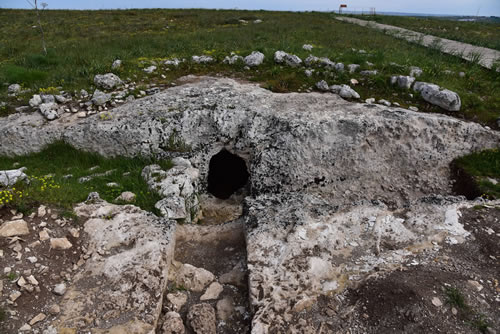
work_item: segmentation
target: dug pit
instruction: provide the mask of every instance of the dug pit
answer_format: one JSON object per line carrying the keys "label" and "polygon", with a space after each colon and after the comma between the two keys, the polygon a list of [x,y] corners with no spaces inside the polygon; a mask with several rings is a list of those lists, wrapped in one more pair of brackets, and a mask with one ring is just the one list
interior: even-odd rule
{"label": "dug pit", "polygon": [[249,177],[249,175],[245,161],[240,157],[227,151],[226,149],[222,149],[221,151],[212,157],[209,164],[208,183],[208,192],[220,199],[228,199],[233,194],[247,184]]}

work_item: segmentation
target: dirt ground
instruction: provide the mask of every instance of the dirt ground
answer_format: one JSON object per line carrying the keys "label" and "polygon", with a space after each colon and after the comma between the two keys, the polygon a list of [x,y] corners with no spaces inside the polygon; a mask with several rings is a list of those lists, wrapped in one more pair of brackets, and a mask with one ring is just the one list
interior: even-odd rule
{"label": "dirt ground", "polygon": [[421,265],[404,264],[401,270],[367,280],[357,288],[347,290],[343,295],[329,298],[322,298],[316,307],[322,318],[328,324],[322,328],[322,333],[486,333],[498,333],[500,329],[500,263],[500,208],[475,207],[464,211],[461,221],[472,235],[466,243],[446,246],[437,257],[430,258],[425,253],[414,259]]}
{"label": "dirt ground", "polygon": [[[46,209],[46,214],[41,217],[36,213],[26,216],[5,208],[0,210],[0,222],[13,220],[13,218],[24,219],[28,224],[29,234],[18,237],[0,238],[0,256],[0,273],[2,288],[0,292],[0,310],[1,314],[0,333],[4,334],[13,333],[18,333],[18,329],[27,324],[35,317],[41,313],[45,314],[45,319],[30,326],[26,326],[28,332],[35,332],[39,326],[51,320],[58,312],[58,304],[63,297],[53,292],[55,285],[63,283],[69,286],[76,270],[85,263],[82,254],[82,249],[85,239],[77,222],[72,219],[62,218],[58,212],[49,208]],[[50,239],[42,240],[38,233],[46,229],[50,238],[67,238],[72,245],[69,249],[52,249]],[[12,296],[17,292],[21,292],[20,296],[13,301]],[[20,284],[21,276],[28,284]],[[37,282],[28,280],[31,275]]]}

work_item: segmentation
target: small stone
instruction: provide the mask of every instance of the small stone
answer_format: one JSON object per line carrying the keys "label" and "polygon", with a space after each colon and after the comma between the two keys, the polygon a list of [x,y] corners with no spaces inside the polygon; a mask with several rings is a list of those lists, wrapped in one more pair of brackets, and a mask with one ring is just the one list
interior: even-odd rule
{"label": "small stone", "polygon": [[87,114],[85,111],[81,111],[79,112],[75,115],[79,118],[84,118],[88,115]]}
{"label": "small stone", "polygon": [[41,205],[38,209],[37,214],[38,212],[38,217],[44,217],[46,214],[46,207],[43,205]]}
{"label": "small stone", "polygon": [[245,273],[239,266],[235,266],[231,271],[220,276],[219,281],[220,283],[224,284],[228,284],[239,287],[244,287],[246,286],[245,281]]}
{"label": "small stone", "polygon": [[369,98],[365,100],[365,103],[369,104],[373,104],[376,100],[375,98]]}
{"label": "small stone", "polygon": [[433,297],[432,300],[432,304],[437,307],[441,307],[443,304],[441,300],[437,297]]}
{"label": "small stone", "polygon": [[411,105],[408,109],[412,111],[416,111],[415,112],[419,111],[418,107],[412,106]]}
{"label": "small stone", "polygon": [[115,182],[110,182],[105,185],[108,187],[114,188],[119,187],[119,184]]}
{"label": "small stone", "polygon": [[37,262],[38,259],[36,257],[32,256],[30,257],[28,257],[27,259],[31,264],[32,262],[32,264]]}
{"label": "small stone", "polygon": [[16,95],[21,92],[21,86],[18,84],[13,84],[9,85],[7,90],[9,95]]}
{"label": "small stone", "polygon": [[29,101],[29,105],[34,108],[35,107],[39,106],[42,102],[40,95],[33,95],[33,96]]}
{"label": "small stone", "polygon": [[64,294],[66,291],[66,285],[65,283],[62,283],[55,285],[53,289],[53,293],[60,296],[64,295]]}
{"label": "small stone", "polygon": [[51,238],[50,240],[51,248],[56,249],[61,249],[63,250],[68,249],[72,247],[72,245],[67,238]]}
{"label": "small stone", "polygon": [[312,51],[313,47],[313,46],[309,44],[305,44],[301,47],[305,50],[308,51]]}
{"label": "small stone", "polygon": [[143,70],[143,71],[149,74],[154,72],[157,68],[157,67],[153,65],[148,67],[144,69]]}
{"label": "small stone", "polygon": [[28,324],[27,323],[25,324],[19,328],[19,331],[29,331],[33,328]]}
{"label": "small stone", "polygon": [[9,299],[13,302],[17,300],[22,294],[22,293],[18,291],[16,291],[12,292],[9,296]]}
{"label": "small stone", "polygon": [[79,234],[80,236],[78,229],[74,228],[70,228],[69,230],[69,234],[70,233],[72,237],[77,238],[79,238]]}
{"label": "small stone", "polygon": [[22,287],[26,286],[27,283],[23,276],[22,276],[18,279],[17,284],[18,286],[22,288]]}
{"label": "small stone", "polygon": [[52,315],[56,315],[60,313],[60,308],[57,304],[53,304],[53,305],[49,307],[48,312]]}
{"label": "small stone", "polygon": [[359,84],[359,81],[353,78],[354,79],[350,79],[350,83],[353,85],[355,85]]}
{"label": "small stone", "polygon": [[27,277],[28,282],[33,285],[39,285],[39,283],[35,278],[33,275],[31,275]]}
{"label": "small stone", "polygon": [[28,323],[32,326],[37,323],[42,321],[45,320],[46,316],[44,313],[40,313],[32,319],[32,320]]}
{"label": "small stone", "polygon": [[225,321],[227,321],[230,317],[234,311],[234,303],[232,298],[230,297],[224,297],[224,298],[218,301],[216,305],[217,315],[218,319]]}
{"label": "small stone", "polygon": [[210,300],[214,299],[218,299],[218,298],[220,294],[223,290],[223,286],[217,282],[213,282],[207,289],[205,293],[200,297],[200,301]]}
{"label": "small stone", "polygon": [[0,237],[10,237],[29,234],[29,231],[28,227],[27,222],[22,219],[18,220],[16,220],[7,222],[1,225],[0,228]]}
{"label": "small stone", "polygon": [[189,311],[187,315],[187,321],[189,325],[195,334],[216,334],[216,323],[215,312],[212,306],[206,303],[198,304],[192,306]]}
{"label": "small stone", "polygon": [[456,308],[454,307],[452,307],[451,311],[453,315],[457,315],[458,312]]}
{"label": "small stone", "polygon": [[330,88],[325,80],[321,80],[321,81],[316,83],[316,88],[321,91],[323,91],[325,92],[330,90]]}
{"label": "small stone", "polygon": [[479,293],[483,288],[483,286],[478,282],[474,280],[468,280],[467,283],[470,287],[476,289]]}
{"label": "small stone", "polygon": [[257,51],[253,51],[252,53],[244,58],[244,61],[247,66],[253,67],[258,66],[262,64],[264,60],[264,54],[261,54],[263,53]]}
{"label": "small stone", "polygon": [[198,268],[193,266],[189,264],[183,264],[177,273],[176,282],[178,286],[182,285],[187,289],[197,292],[201,292],[205,287],[215,279],[215,276],[210,272],[202,268]]}
{"label": "small stone", "polygon": [[112,64],[112,69],[115,69],[113,70],[120,68],[122,64],[122,61],[119,59],[115,60]]}
{"label": "small stone", "polygon": [[44,241],[49,239],[50,237],[47,230],[45,229],[39,232],[39,237],[40,241]]}

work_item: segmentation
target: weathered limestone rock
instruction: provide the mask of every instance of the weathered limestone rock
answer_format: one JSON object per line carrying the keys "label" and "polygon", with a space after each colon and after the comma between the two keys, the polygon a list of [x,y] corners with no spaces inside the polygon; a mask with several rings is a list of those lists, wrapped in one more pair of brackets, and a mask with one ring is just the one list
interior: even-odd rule
{"label": "weathered limestone rock", "polygon": [[190,326],[195,334],[216,334],[216,323],[215,312],[213,308],[210,304],[203,303],[201,304],[193,305],[190,309],[187,315],[187,320]]}
{"label": "weathered limestone rock", "polygon": [[[60,332],[101,332],[130,334],[154,332],[161,311],[163,296],[166,286],[169,268],[173,255],[175,222],[160,218],[131,205],[120,206],[110,204],[93,195],[93,200],[79,205],[74,209],[78,216],[85,220],[84,231],[87,235],[89,244],[87,251],[90,257],[73,278],[73,282],[67,289],[60,304],[61,311],[50,324]],[[83,313],[86,320],[82,321]]]}
{"label": "weathered limestone rock", "polygon": [[400,88],[409,89],[415,80],[415,78],[410,76],[404,76],[401,75],[397,76],[392,76],[391,79],[391,84],[393,85],[397,84]]}
{"label": "weathered limestone rock", "polygon": [[301,47],[305,50],[308,51],[312,51],[313,47],[314,46],[309,44],[305,44]]}
{"label": "weathered limestone rock", "polygon": [[0,237],[8,237],[25,235],[29,234],[29,231],[28,226],[26,221],[22,219],[18,219],[20,220],[9,221],[4,223],[0,226]]}
{"label": "weathered limestone rock", "polygon": [[179,291],[175,293],[171,293],[167,294],[167,300],[171,303],[175,310],[180,310],[185,303],[187,302],[187,294]]}
{"label": "weathered limestone rock", "polygon": [[112,64],[112,69],[119,69],[121,67],[122,63],[123,62],[119,59],[115,60]]}
{"label": "weathered limestone rock", "polygon": [[218,298],[220,294],[223,290],[223,286],[217,282],[214,282],[210,284],[210,285],[202,296],[200,297],[200,301],[210,300],[214,299],[218,299]]}
{"label": "weathered limestone rock", "polygon": [[224,297],[224,298],[218,301],[216,305],[217,315],[218,318],[224,321],[228,320],[234,311],[234,302],[232,298],[230,297]]}
{"label": "weathered limestone rock", "polygon": [[443,89],[437,85],[424,82],[415,82],[413,89],[418,92],[422,95],[423,99],[430,103],[438,106],[448,111],[459,111],[461,107],[461,101],[459,95],[456,93],[447,89]]}
{"label": "weathered limestone rock", "polygon": [[127,192],[123,192],[114,200],[117,201],[122,201],[128,203],[133,203],[136,199],[136,195],[133,193],[129,191],[125,191]]}
{"label": "weathered limestone rock", "polygon": [[0,155],[19,155],[41,150],[44,146],[57,140],[64,140],[75,147],[107,156],[166,155],[171,157],[188,155],[200,173],[199,180],[206,180],[210,158],[224,148],[247,159],[252,193],[256,195],[272,192],[306,191],[330,196],[331,200],[339,204],[374,198],[398,205],[430,193],[447,194],[451,189],[449,181],[449,164],[455,158],[476,151],[500,146],[500,133],[477,124],[442,115],[413,112],[405,109],[348,102],[333,94],[275,94],[252,84],[243,84],[231,79],[189,77],[180,80],[181,85],[115,108],[111,120],[103,122],[96,117],[76,118],[67,123],[65,118],[48,123],[38,114],[16,114],[0,119],[0,137],[10,139],[0,145]]}
{"label": "weathered limestone rock", "polygon": [[34,108],[35,107],[39,106],[42,102],[40,95],[36,94],[29,100],[29,105]]}
{"label": "weathered limestone rock", "polygon": [[209,56],[201,55],[203,56],[192,56],[192,61],[198,64],[206,64],[214,62],[215,60],[213,57]]}
{"label": "weathered limestone rock", "polygon": [[108,73],[103,75],[99,74],[94,77],[94,84],[100,88],[107,90],[110,90],[123,84],[122,80],[116,75],[112,73]]}
{"label": "weathered limestone rock", "polygon": [[21,86],[18,84],[12,84],[10,85],[9,85],[7,90],[8,94],[14,96],[20,93],[21,91]]}
{"label": "weathered limestone rock", "polygon": [[97,89],[96,89],[93,94],[92,99],[92,103],[97,106],[101,106],[105,104],[110,101],[111,97],[111,95],[109,94],[107,94]]}
{"label": "weathered limestone rock", "polygon": [[349,86],[344,84],[342,85],[333,85],[328,88],[334,93],[337,94],[343,98],[350,99],[359,99],[360,95],[353,89]]}
{"label": "weathered limestone rock", "polygon": [[289,66],[293,67],[297,67],[301,65],[302,61],[299,57],[295,55],[289,54],[283,51],[276,51],[274,55],[274,59],[276,63],[284,63]]}
{"label": "weathered limestone rock", "polygon": [[63,250],[71,248],[72,246],[71,242],[66,238],[51,238],[50,240],[50,244],[52,249],[59,249]]}
{"label": "weathered limestone rock", "polygon": [[292,326],[294,314],[306,311],[315,304],[319,296],[343,291],[347,287],[351,287],[374,272],[395,269],[421,251],[436,252],[442,244],[451,240],[457,243],[463,242],[469,234],[458,220],[461,208],[469,208],[478,203],[465,201],[459,197],[428,197],[412,202],[409,208],[391,210],[380,202],[360,202],[352,206],[342,207],[322,198],[307,194],[288,194],[262,196],[255,199],[247,198],[247,215],[246,219],[250,301],[255,314],[252,325],[255,333],[284,332]]}
{"label": "weathered limestone rock", "polygon": [[43,103],[39,105],[40,112],[46,119],[50,121],[54,120],[59,117],[57,110],[58,106],[57,103],[53,102],[48,102],[50,103]]}
{"label": "weathered limestone rock", "polygon": [[151,190],[156,192],[164,198],[154,205],[166,218],[175,219],[182,219],[186,222],[192,222],[199,210],[198,191],[198,183],[199,173],[198,169],[192,167],[189,161],[181,158],[173,159],[174,166],[170,169],[166,171],[162,170],[160,166],[156,165],[151,165],[144,168],[142,174],[148,185]]}
{"label": "weathered limestone rock", "polygon": [[226,56],[223,61],[224,64],[228,64],[232,65],[235,64],[240,61],[243,62],[244,59],[241,56],[231,53],[231,56]]}

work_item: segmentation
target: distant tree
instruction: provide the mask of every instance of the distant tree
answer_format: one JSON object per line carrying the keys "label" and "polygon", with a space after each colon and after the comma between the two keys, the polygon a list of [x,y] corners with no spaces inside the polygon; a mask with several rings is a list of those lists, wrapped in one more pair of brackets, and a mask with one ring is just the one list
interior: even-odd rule
{"label": "distant tree", "polygon": [[[38,0],[26,0],[33,8],[36,12],[38,21],[38,26],[41,32],[42,40],[42,44],[45,55],[47,55],[46,43],[45,42],[44,33],[41,22],[40,18],[40,14],[38,8]],[[43,2],[42,4],[41,2],[42,9],[45,9],[48,5],[47,3]]]}

